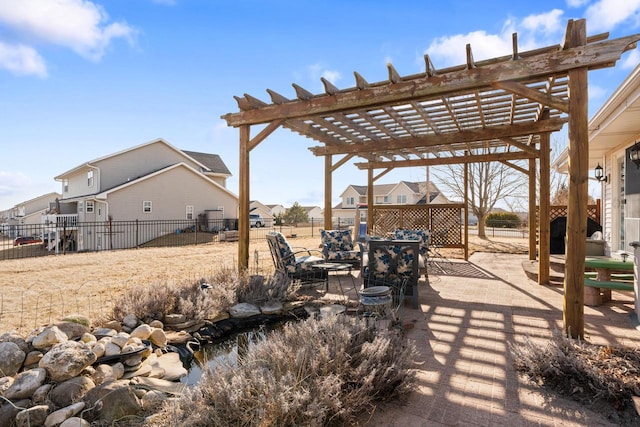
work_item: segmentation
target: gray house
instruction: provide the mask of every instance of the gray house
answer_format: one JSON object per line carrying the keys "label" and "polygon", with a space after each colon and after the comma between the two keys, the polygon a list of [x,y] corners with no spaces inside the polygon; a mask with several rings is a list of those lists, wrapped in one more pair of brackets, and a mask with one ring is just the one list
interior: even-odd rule
{"label": "gray house", "polygon": [[[220,219],[237,217],[238,201],[237,196],[226,188],[226,180],[231,174],[221,158],[214,154],[179,150],[163,139],[157,139],[141,145],[84,163],[55,177],[62,185],[61,199],[53,206],[44,222],[61,238],[60,227],[76,241],[78,250],[131,247],[131,243],[123,243],[123,239],[116,240],[117,234],[123,232],[110,228],[114,222],[132,221],[196,220],[200,215]],[[174,225],[158,226],[152,234],[144,234],[143,241],[137,240],[136,245],[171,231]],[[105,228],[100,231],[90,228],[76,227],[81,223],[101,223]],[[50,248],[57,246],[53,238],[50,242]]]}

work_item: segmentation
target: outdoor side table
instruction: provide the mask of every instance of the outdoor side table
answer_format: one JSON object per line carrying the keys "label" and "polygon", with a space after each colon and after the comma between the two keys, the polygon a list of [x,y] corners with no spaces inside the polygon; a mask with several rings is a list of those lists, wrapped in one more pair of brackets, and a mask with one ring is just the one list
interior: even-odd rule
{"label": "outdoor side table", "polygon": [[337,273],[346,272],[351,276],[352,283],[355,289],[355,283],[351,274],[352,265],[344,263],[319,263],[314,265],[313,263],[312,268],[321,270],[325,272],[325,290],[328,291],[329,289],[329,281],[330,273],[334,273],[334,277],[336,277],[342,294],[343,298],[347,298],[345,294],[341,279],[340,280],[341,275]]}

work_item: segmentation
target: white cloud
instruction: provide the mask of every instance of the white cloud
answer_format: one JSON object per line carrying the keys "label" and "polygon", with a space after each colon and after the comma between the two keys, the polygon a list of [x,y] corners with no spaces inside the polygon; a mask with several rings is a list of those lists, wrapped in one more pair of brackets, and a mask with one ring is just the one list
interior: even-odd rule
{"label": "white cloud", "polygon": [[567,3],[568,7],[578,8],[588,3],[589,0],[567,0]]}
{"label": "white cloud", "polygon": [[17,35],[41,42],[63,46],[71,49],[82,56],[94,60],[100,60],[108,46],[115,38],[124,38],[131,43],[136,32],[133,28],[123,22],[108,23],[109,17],[101,6],[87,0],[0,0],[0,21],[13,28]]}
{"label": "white cloud", "polygon": [[530,50],[545,45],[560,42],[564,28],[561,24],[562,10],[554,9],[548,12],[536,15],[530,15],[519,21],[514,18],[506,19],[499,34],[491,34],[484,31],[476,31],[465,34],[460,34],[438,38],[433,41],[424,53],[429,54],[436,69],[454,65],[464,64],[466,60],[466,45],[470,44],[475,62],[476,61],[512,54],[512,36],[513,32],[518,32],[518,50],[523,51]]}
{"label": "white cloud", "polygon": [[619,24],[632,18],[637,20],[640,12],[640,0],[600,0],[587,8],[585,15],[587,22],[589,32],[609,31]]}
{"label": "white cloud", "polygon": [[341,80],[341,76],[340,72],[332,70],[324,70],[322,73],[322,77],[334,84],[340,80]]}
{"label": "white cloud", "polygon": [[620,63],[621,69],[634,69],[640,62],[640,53],[638,49],[634,49],[629,52],[625,54],[625,56]]}
{"label": "white cloud", "polygon": [[46,65],[43,59],[36,50],[28,46],[20,45],[12,45],[6,44],[0,41],[0,67],[9,71],[17,75],[32,75],[43,78],[47,76],[47,72]]}

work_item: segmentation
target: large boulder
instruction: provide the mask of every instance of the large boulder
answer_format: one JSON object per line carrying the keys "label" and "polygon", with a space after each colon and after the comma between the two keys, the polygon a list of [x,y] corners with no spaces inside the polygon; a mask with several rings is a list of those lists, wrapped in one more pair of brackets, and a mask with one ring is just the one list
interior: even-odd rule
{"label": "large boulder", "polygon": [[18,373],[25,359],[25,354],[15,342],[0,342],[0,376],[12,376]]}
{"label": "large boulder", "polygon": [[4,397],[9,400],[30,398],[37,389],[42,386],[46,378],[46,370],[42,368],[35,368],[18,374],[13,383],[4,393]]}
{"label": "large boulder", "polygon": [[[89,415],[95,420],[99,419],[109,424],[125,416],[137,414],[142,408],[140,400],[138,399],[128,381],[121,380],[104,383],[94,388],[85,396],[84,401],[87,408],[95,408]],[[102,405],[96,405],[99,401]]]}
{"label": "large boulder", "polygon": [[74,377],[80,374],[82,370],[94,363],[96,360],[96,356],[88,345],[81,342],[71,341],[67,341],[56,345],[49,350],[39,362],[39,366],[46,369],[49,375],[53,381],[60,382]]}

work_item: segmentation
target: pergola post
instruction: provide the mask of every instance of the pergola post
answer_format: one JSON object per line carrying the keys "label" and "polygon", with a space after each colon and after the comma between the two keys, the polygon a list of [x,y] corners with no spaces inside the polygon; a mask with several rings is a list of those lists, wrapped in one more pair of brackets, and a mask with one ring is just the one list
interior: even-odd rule
{"label": "pergola post", "polygon": [[367,230],[367,234],[370,234],[372,232],[373,224],[373,207],[374,203],[373,184],[374,180],[373,179],[373,169],[369,168],[367,171]]}
{"label": "pergola post", "polygon": [[332,155],[325,155],[324,170],[324,229],[328,230],[332,229],[332,208],[331,204],[332,196],[332,173],[333,169],[332,160]]}
{"label": "pergola post", "polygon": [[[586,249],[586,238],[588,186],[588,68],[584,67],[568,70],[569,82],[568,86],[569,96],[568,158],[569,180],[566,257],[564,289],[564,330],[566,334],[574,338],[582,338],[584,334],[584,272]],[[570,27],[567,33],[567,48],[582,46],[586,44],[586,20],[576,20]]]}
{"label": "pergola post", "polygon": [[[540,192],[539,215],[539,230],[538,285],[548,285],[550,282],[550,223],[549,219],[550,201],[550,133],[542,133],[540,136]],[[543,113],[543,118],[549,113]]]}
{"label": "pergola post", "polygon": [[[464,258],[467,262],[469,258],[469,223],[468,225],[469,211],[468,189],[469,185],[469,164],[465,162],[464,167],[464,222],[463,220],[464,228],[464,240],[465,244],[464,251]],[[428,194],[427,199],[430,198]]]}
{"label": "pergola post", "polygon": [[248,219],[248,215],[250,203],[250,187],[249,183],[250,167],[250,126],[246,125],[239,126],[240,139],[239,150],[239,201],[238,246],[238,270],[241,271],[248,269],[249,251],[249,230],[250,224]]}
{"label": "pergola post", "polygon": [[537,245],[537,223],[541,217],[537,211],[536,213],[537,208],[536,199],[536,158],[531,158],[528,162],[528,186],[529,200],[528,205],[529,217],[528,221],[529,237],[528,248],[529,256],[529,260],[534,261],[536,260]]}

